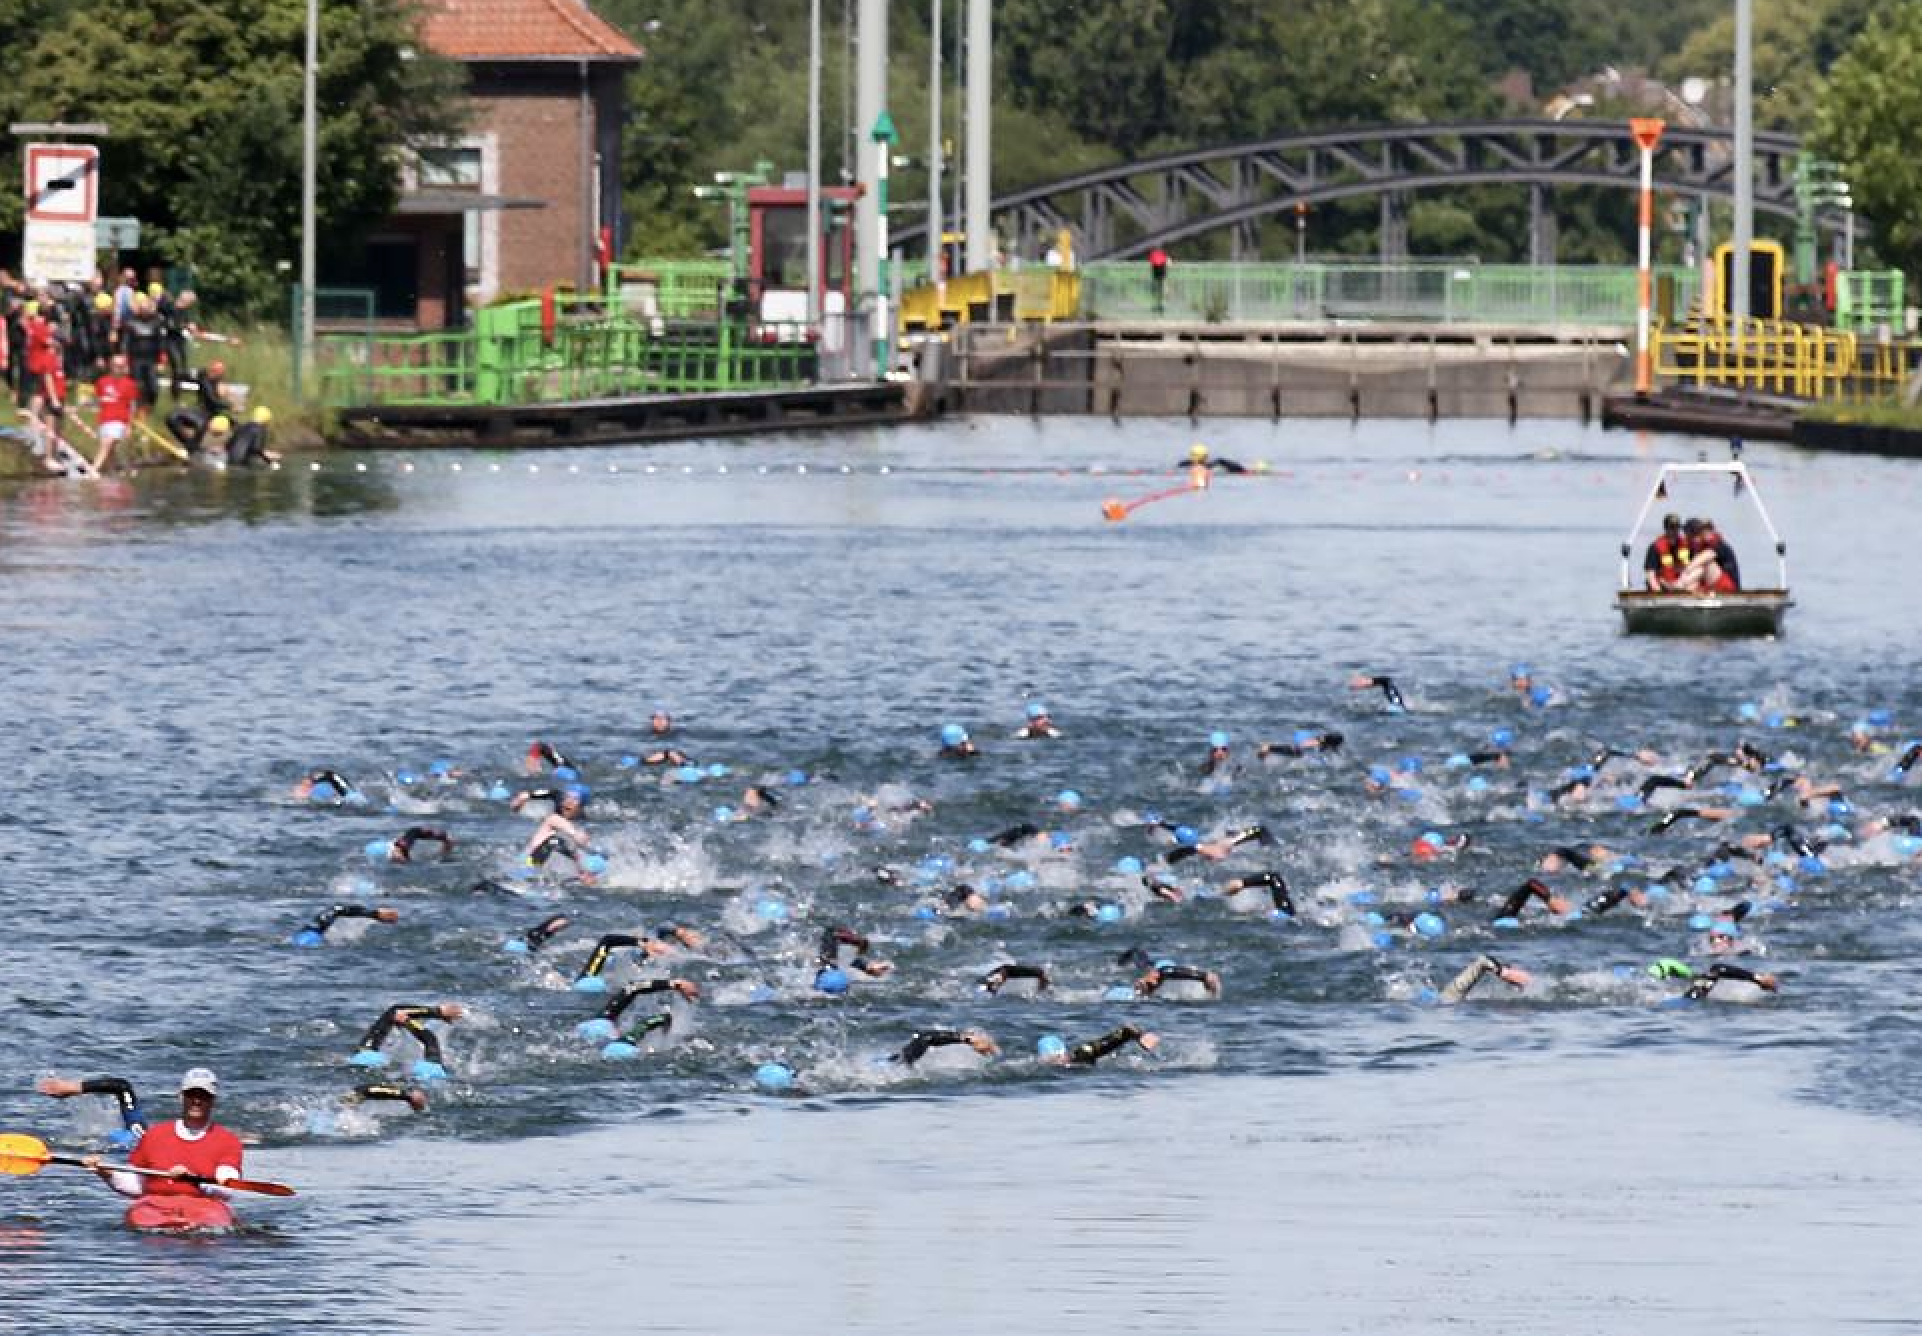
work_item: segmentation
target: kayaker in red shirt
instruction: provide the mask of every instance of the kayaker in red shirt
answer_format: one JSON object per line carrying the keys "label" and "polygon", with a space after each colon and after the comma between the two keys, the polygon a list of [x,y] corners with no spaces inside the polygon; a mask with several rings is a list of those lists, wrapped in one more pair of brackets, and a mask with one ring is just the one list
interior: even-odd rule
{"label": "kayaker in red shirt", "polygon": [[[133,1167],[174,1174],[173,1178],[131,1174],[99,1167],[98,1157],[89,1157],[90,1165],[116,1191],[128,1197],[159,1196],[225,1196],[225,1191],[216,1185],[242,1176],[243,1152],[239,1139],[229,1130],[213,1122],[212,1114],[217,1095],[217,1077],[207,1068],[195,1068],[184,1074],[180,1085],[181,1115],[177,1120],[150,1125],[128,1160]],[[188,1180],[208,1180],[205,1184]]]}

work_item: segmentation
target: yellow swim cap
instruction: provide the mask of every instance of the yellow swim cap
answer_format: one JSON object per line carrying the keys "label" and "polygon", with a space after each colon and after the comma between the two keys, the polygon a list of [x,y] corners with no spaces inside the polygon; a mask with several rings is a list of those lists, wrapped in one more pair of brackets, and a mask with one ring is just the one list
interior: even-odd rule
{"label": "yellow swim cap", "polygon": [[1197,461],[1205,459],[1209,453],[1208,448],[1204,444],[1196,443],[1190,447],[1189,454],[1190,458]]}
{"label": "yellow swim cap", "polygon": [[162,284],[158,282],[153,282],[148,285],[147,293],[150,298],[157,300],[163,296],[165,290]]}
{"label": "yellow swim cap", "polygon": [[252,413],[252,420],[256,423],[264,425],[271,423],[272,419],[272,413],[269,407],[262,405],[255,408]]}
{"label": "yellow swim cap", "polygon": [[107,311],[112,309],[114,303],[111,294],[103,292],[95,295],[93,299],[93,306],[98,311]]}
{"label": "yellow swim cap", "polygon": [[231,421],[224,415],[216,415],[209,421],[207,430],[211,433],[228,433],[231,429]]}

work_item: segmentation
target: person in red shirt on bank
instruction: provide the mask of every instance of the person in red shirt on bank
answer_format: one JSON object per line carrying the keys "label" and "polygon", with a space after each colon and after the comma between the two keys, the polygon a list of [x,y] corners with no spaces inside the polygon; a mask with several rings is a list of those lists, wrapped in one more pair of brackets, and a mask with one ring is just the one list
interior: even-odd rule
{"label": "person in red shirt on bank", "polygon": [[129,432],[132,413],[138,398],[138,386],[128,373],[128,360],[124,354],[114,354],[108,372],[98,378],[94,386],[97,410],[96,436],[99,442],[99,450],[93,462],[95,471],[105,473],[117,445]]}
{"label": "person in red shirt on bank", "polygon": [[146,1130],[128,1160],[136,1168],[158,1170],[175,1177],[136,1175],[99,1166],[99,1157],[89,1157],[89,1165],[117,1192],[127,1197],[160,1196],[226,1196],[219,1184],[242,1176],[243,1150],[236,1134],[212,1121],[212,1113],[217,1094],[217,1077],[205,1067],[187,1071],[180,1082],[181,1116],[176,1120],[154,1124]]}

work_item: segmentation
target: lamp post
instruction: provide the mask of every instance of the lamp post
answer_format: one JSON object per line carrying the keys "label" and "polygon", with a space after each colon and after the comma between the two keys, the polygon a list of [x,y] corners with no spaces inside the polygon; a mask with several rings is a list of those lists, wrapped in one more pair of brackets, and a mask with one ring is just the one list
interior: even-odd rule
{"label": "lamp post", "polygon": [[318,0],[307,0],[303,78],[302,179],[301,208],[301,264],[299,324],[299,359],[296,376],[296,394],[305,398],[313,362],[313,346],[315,331],[317,123]]}
{"label": "lamp post", "polygon": [[1630,121],[1631,132],[1640,151],[1640,187],[1638,221],[1638,290],[1635,392],[1638,397],[1646,397],[1653,389],[1650,336],[1652,285],[1653,156],[1666,125],[1658,118],[1635,118]]}
{"label": "lamp post", "polygon": [[820,179],[822,150],[821,139],[821,0],[810,0],[810,39],[808,85],[807,187],[806,198],[806,321],[810,337],[819,338],[822,318],[821,267],[822,240]]}
{"label": "lamp post", "polygon": [[892,361],[888,354],[893,338],[890,299],[888,200],[890,163],[894,147],[899,139],[890,114],[883,108],[873,127],[871,135],[875,150],[877,279],[873,344],[875,379],[885,378]]}
{"label": "lamp post", "polygon": [[929,85],[930,91],[930,121],[928,159],[928,281],[941,291],[944,286],[945,239],[942,206],[942,0],[932,0]]}
{"label": "lamp post", "polygon": [[1743,326],[1750,315],[1751,256],[1753,241],[1753,189],[1754,183],[1753,128],[1752,0],[1736,0],[1735,31],[1734,221],[1730,313],[1738,342],[1742,338]]}

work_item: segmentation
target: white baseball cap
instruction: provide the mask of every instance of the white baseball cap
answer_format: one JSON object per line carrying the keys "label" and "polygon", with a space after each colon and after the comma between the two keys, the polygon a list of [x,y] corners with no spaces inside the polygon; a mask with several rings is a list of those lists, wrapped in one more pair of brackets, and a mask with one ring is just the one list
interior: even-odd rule
{"label": "white baseball cap", "polygon": [[201,1091],[214,1096],[218,1095],[218,1085],[216,1076],[211,1070],[203,1067],[197,1067],[187,1071],[182,1077],[179,1088],[180,1092]]}

